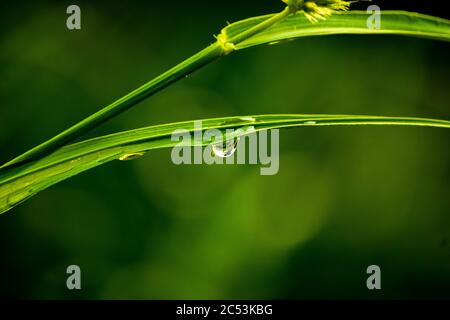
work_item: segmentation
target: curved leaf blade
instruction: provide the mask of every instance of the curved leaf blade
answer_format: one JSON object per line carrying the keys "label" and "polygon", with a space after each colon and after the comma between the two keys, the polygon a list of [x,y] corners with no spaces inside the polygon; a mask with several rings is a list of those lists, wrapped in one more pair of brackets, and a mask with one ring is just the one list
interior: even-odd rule
{"label": "curved leaf blade", "polygon": [[[325,20],[314,24],[307,19],[302,12],[291,15],[282,21],[236,45],[236,49],[242,49],[258,45],[270,43],[302,37],[324,35],[347,34],[366,34],[370,35],[391,34],[419,37],[445,41],[450,41],[450,21],[445,19],[435,17],[417,13],[402,11],[382,11],[381,16],[381,29],[369,29],[367,26],[368,13],[364,11],[348,11],[346,12],[338,12],[329,17]],[[229,38],[271,17],[273,15],[266,15],[247,19],[231,24],[221,31]]]}
{"label": "curved leaf blade", "polygon": [[[199,130],[195,120],[155,126],[117,133],[84,141],[63,147],[43,158],[0,173],[0,213],[5,212],[43,190],[59,182],[82,172],[103,164],[120,158],[128,154],[142,153],[153,149],[173,147],[177,145],[179,141],[172,141],[171,137],[175,130],[182,129],[191,133]],[[307,126],[354,125],[402,125],[450,128],[450,121],[418,118],[338,115],[258,115],[256,116],[234,117],[219,118],[202,120],[202,131],[213,129],[223,130],[228,128],[252,128],[251,132],[255,132],[268,129]],[[204,145],[212,143],[206,140],[198,141],[192,140],[192,145]]]}

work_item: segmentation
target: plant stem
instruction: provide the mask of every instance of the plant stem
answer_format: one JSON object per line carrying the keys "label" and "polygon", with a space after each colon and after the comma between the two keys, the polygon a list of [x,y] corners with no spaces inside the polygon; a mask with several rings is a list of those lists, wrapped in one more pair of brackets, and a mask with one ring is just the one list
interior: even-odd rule
{"label": "plant stem", "polygon": [[1,166],[0,170],[39,158],[75,139],[134,106],[136,104],[195,71],[204,66],[233,51],[235,45],[264,30],[287,17],[293,11],[287,7],[283,11],[270,17],[266,20],[247,30],[228,39],[224,35],[218,37],[217,41],[199,52],[145,84],[100,110],[50,139],[26,152]]}
{"label": "plant stem", "polygon": [[237,44],[264,30],[286,18],[286,17],[292,13],[295,13],[288,7],[287,6],[284,10],[279,13],[272,16],[266,20],[247,30],[234,36],[227,41],[231,43],[233,44]]}
{"label": "plant stem", "polygon": [[216,42],[201,51],[145,84],[117,100],[104,108],[81,121],[50,139],[26,152],[0,167],[2,169],[33,159],[38,158],[55,149],[75,139],[89,131],[130,108],[146,98],[154,94],[180,79],[221,56],[222,49]]}

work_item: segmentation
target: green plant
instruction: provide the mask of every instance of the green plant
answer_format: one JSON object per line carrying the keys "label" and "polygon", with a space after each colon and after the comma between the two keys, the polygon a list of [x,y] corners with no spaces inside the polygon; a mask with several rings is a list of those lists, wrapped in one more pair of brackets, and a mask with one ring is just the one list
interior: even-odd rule
{"label": "green plant", "polygon": [[[12,160],[0,167],[0,213],[4,212],[42,190],[62,180],[106,162],[118,159],[128,159],[152,149],[174,146],[169,134],[178,128],[193,130],[193,122],[176,123],[133,130],[88,140],[70,145],[67,144],[108,120],[127,110],[141,101],[207,64],[231,53],[253,46],[306,36],[337,34],[393,34],[427,38],[446,41],[450,41],[450,21],[410,12],[394,11],[383,12],[383,28],[379,30],[366,28],[367,13],[359,11],[347,11],[350,2],[338,0],[282,0],[288,5],[280,13],[250,18],[229,25],[220,32],[216,42],[159,76],[63,132]],[[450,128],[450,121],[412,118],[329,115],[269,115],[264,116],[236,117],[204,120],[204,129],[216,128],[221,129],[251,126],[256,130],[297,126],[344,125],[355,124],[406,125],[418,125]],[[206,144],[212,141],[202,141],[195,143]]]}

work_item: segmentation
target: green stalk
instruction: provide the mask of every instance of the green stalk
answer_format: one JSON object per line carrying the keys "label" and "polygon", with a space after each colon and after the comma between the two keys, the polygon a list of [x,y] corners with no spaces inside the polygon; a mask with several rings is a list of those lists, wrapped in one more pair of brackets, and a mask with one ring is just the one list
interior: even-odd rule
{"label": "green stalk", "polygon": [[97,112],[88,117],[50,139],[26,152],[0,167],[2,169],[28,161],[39,157],[75,139],[112,118],[129,109],[141,101],[207,64],[215,60],[223,54],[223,50],[221,46],[216,43],[214,43],[186,60],[145,84],[124,96]]}
{"label": "green stalk", "polygon": [[150,81],[95,113],[50,139],[17,157],[0,167],[0,170],[15,165],[35,159],[70,142],[103,123],[129,109],[141,101],[158,92],[202,67],[233,51],[235,45],[264,30],[287,17],[292,12],[287,6],[284,10],[276,14],[229,39],[219,36],[216,42]]}
{"label": "green stalk", "polygon": [[249,38],[262,31],[267,29],[273,25],[281,21],[294,12],[287,6],[284,10],[277,14],[271,16],[257,25],[240,33],[235,35],[228,40],[229,43],[234,44],[238,44],[243,41]]}

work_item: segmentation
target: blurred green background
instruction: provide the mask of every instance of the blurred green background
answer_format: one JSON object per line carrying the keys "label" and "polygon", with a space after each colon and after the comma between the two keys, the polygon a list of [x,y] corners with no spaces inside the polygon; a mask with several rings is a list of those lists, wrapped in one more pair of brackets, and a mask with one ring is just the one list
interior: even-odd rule
{"label": "blurred green background", "polygon": [[[260,176],[258,165],[173,165],[169,149],[151,152],[137,161],[109,163],[52,187],[0,217],[0,296],[8,298],[127,299],[334,298],[450,298],[450,175],[449,130],[406,127],[307,127],[280,131],[280,169],[277,176]],[[82,30],[67,31],[65,10],[72,2],[30,2],[22,0],[0,4],[0,159],[2,163],[50,137],[140,85],[209,44],[226,22],[281,10],[281,1],[235,1],[97,2],[77,1],[82,13]],[[86,136],[91,136],[167,122],[222,116],[274,113],[324,113],[430,117],[449,119],[449,43],[392,36],[334,36],[302,39],[277,46],[261,46],[230,55],[174,85]],[[366,287],[366,267],[374,263],[382,267],[382,290],[369,291]],[[82,291],[66,289],[66,266],[78,264],[82,271]]]}

